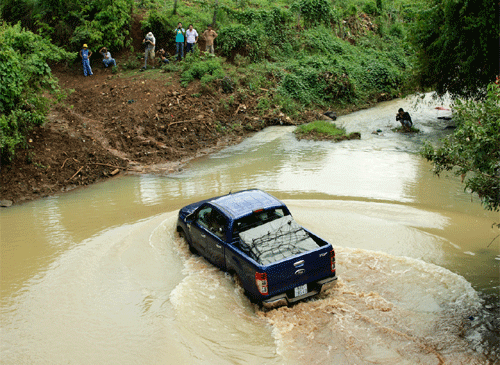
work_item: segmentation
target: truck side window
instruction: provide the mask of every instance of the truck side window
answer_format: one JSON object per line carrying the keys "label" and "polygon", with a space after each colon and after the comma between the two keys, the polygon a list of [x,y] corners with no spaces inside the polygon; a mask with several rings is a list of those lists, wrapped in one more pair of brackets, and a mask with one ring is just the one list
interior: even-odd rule
{"label": "truck side window", "polygon": [[213,209],[210,207],[204,207],[206,208],[202,208],[197,214],[197,220],[199,223],[199,224],[208,229],[209,229],[211,216],[212,212]]}
{"label": "truck side window", "polygon": [[225,238],[225,234],[227,223],[227,218],[215,209],[208,206],[200,210],[197,215],[197,220],[201,226],[202,226],[223,240]]}
{"label": "truck side window", "polygon": [[225,234],[227,223],[227,218],[222,214],[216,210],[212,210],[209,224],[209,228],[211,232],[212,232],[220,238],[223,239],[225,238]]}

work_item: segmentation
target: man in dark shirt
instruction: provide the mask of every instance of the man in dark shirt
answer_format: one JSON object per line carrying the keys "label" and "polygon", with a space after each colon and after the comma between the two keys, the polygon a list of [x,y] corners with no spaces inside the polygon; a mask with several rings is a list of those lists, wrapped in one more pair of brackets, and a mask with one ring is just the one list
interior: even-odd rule
{"label": "man in dark shirt", "polygon": [[396,120],[400,122],[404,131],[410,131],[411,128],[413,124],[410,116],[409,113],[404,111],[402,107],[398,110],[398,114],[396,116]]}

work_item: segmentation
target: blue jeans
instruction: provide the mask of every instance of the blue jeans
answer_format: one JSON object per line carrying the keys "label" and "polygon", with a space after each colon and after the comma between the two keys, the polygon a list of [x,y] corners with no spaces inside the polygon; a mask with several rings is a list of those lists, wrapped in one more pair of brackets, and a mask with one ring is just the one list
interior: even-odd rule
{"label": "blue jeans", "polygon": [[[177,59],[179,60],[183,58],[184,56],[184,42],[176,42],[176,51]],[[180,50],[180,58],[179,55],[179,48]]]}
{"label": "blue jeans", "polygon": [[116,66],[116,62],[115,59],[111,58],[109,59],[103,59],[103,63],[106,68],[110,66],[110,65],[115,66]]}
{"label": "blue jeans", "polygon": [[93,74],[90,65],[90,63],[88,59],[83,59],[82,61],[84,76],[94,75]]}
{"label": "blue jeans", "polygon": [[186,54],[190,52],[193,52],[194,51],[195,43],[187,43],[186,48]]}

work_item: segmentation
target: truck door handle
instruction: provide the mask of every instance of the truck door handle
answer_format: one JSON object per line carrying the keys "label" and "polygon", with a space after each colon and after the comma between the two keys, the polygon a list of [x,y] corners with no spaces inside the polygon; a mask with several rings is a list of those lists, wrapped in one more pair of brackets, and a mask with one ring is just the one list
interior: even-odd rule
{"label": "truck door handle", "polygon": [[222,248],[222,246],[218,244],[216,244],[217,249],[218,248]]}
{"label": "truck door handle", "polygon": [[296,267],[300,267],[303,266],[305,262],[304,260],[301,260],[294,263],[295,268]]}

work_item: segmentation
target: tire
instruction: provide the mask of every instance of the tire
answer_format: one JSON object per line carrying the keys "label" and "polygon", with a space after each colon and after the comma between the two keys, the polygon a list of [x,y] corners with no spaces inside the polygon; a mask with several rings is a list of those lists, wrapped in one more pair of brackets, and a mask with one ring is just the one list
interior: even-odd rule
{"label": "tire", "polygon": [[188,239],[186,234],[182,228],[179,231],[179,236],[185,240],[188,246],[191,253],[196,254],[197,254],[197,250],[193,247],[192,246]]}

